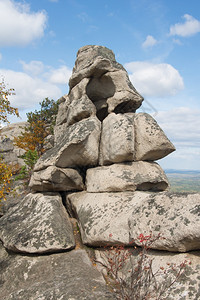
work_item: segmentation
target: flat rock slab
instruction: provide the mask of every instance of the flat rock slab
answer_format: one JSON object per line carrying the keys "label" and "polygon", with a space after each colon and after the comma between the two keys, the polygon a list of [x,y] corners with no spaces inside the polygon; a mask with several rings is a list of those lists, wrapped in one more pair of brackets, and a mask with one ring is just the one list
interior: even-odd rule
{"label": "flat rock slab", "polygon": [[127,163],[113,164],[109,166],[105,166],[93,168],[88,169],[86,175],[86,186],[88,192],[106,192],[131,191],[140,190],[145,191],[149,190],[156,191],[164,191],[168,186],[168,180],[163,170],[157,163],[139,161],[141,162],[133,162]]}
{"label": "flat rock slab", "polygon": [[52,192],[59,191],[67,191],[78,190],[80,191],[84,189],[83,179],[77,170],[69,168],[59,168],[55,166],[51,166],[43,170],[36,172],[33,173],[30,180],[29,187],[34,191],[39,191],[44,192],[48,191]]}
{"label": "flat rock slab", "polygon": [[135,239],[135,243],[141,245],[138,241],[138,237],[141,233],[145,235],[152,233],[153,237],[159,234],[165,239],[159,239],[149,247],[156,249],[163,250],[184,252],[186,251],[200,249],[200,194],[175,194],[164,192],[154,193],[135,191],[137,192],[100,193],[92,193],[82,192],[69,195],[67,196],[77,217],[81,231],[83,243],[94,246],[110,245],[117,244],[128,244]]}
{"label": "flat rock slab", "polygon": [[71,249],[75,247],[75,242],[71,223],[68,215],[62,203],[61,195],[57,193],[36,193],[34,194],[30,193],[22,200],[5,214],[0,220],[0,238],[7,249],[15,252],[34,253],[41,253],[56,252]]}
{"label": "flat rock slab", "polygon": [[130,239],[135,239],[139,232],[147,235],[151,232],[155,236],[161,233],[161,236],[165,239],[159,239],[152,244],[151,248],[162,250],[185,252],[187,251],[200,249],[200,194],[198,193],[194,194],[180,193],[173,194],[161,193],[159,194],[149,195],[148,199],[141,204],[136,204],[132,211],[132,215],[129,219],[129,229]]}
{"label": "flat rock slab", "polygon": [[92,264],[87,254],[84,250],[75,250],[68,252],[50,255],[40,256],[34,256],[10,255],[2,248],[0,248],[0,261],[1,265],[0,280],[1,283],[0,288],[1,299],[8,300],[71,300],[97,300],[95,299],[104,300],[115,299],[109,291],[101,274]]}

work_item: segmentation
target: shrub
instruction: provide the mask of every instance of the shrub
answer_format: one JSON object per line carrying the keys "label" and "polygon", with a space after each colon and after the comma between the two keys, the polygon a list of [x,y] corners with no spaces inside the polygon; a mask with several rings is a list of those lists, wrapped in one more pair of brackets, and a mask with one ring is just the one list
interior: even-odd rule
{"label": "shrub", "polygon": [[25,180],[27,184],[30,179],[32,172],[33,169],[35,164],[38,159],[38,155],[36,150],[28,150],[22,157],[24,160],[26,164],[27,165],[22,166],[20,172],[19,170],[19,174],[15,177],[15,180]]}
{"label": "shrub", "polygon": [[6,199],[6,194],[10,193],[11,187],[12,169],[10,165],[9,165],[4,162],[2,157],[0,157],[0,203],[1,201]]}
{"label": "shrub", "polygon": [[[167,294],[170,288],[172,288],[176,281],[183,275],[187,262],[187,260],[178,265],[169,263],[166,268],[162,267],[155,271],[153,269],[153,260],[148,253],[149,248],[152,243],[161,238],[160,235],[153,237],[152,234],[145,236],[140,234],[137,239],[141,245],[140,251],[134,244],[134,240],[130,244],[130,249],[122,245],[113,246],[105,250],[101,256],[101,261],[95,261],[102,265],[106,270],[108,276],[115,282],[112,286],[113,291],[116,293],[116,299],[133,300],[150,300],[148,299],[161,300],[168,299]],[[134,251],[138,251],[137,255],[134,258],[133,253]]]}

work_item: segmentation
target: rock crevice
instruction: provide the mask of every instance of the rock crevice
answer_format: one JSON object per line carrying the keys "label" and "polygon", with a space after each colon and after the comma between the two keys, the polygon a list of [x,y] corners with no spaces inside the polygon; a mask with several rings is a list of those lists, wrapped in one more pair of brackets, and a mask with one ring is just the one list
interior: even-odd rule
{"label": "rock crevice", "polygon": [[[106,47],[92,45],[83,47],[78,51],[74,69],[69,82],[70,89],[69,94],[61,97],[54,132],[54,146],[43,154],[36,164],[29,185],[32,191],[17,204],[9,209],[7,213],[0,219],[0,237],[4,247],[10,251],[29,254],[54,253],[68,251],[51,258],[38,258],[37,262],[31,259],[25,260],[15,257],[8,263],[12,268],[16,258],[22,265],[28,264],[25,277],[29,278],[29,270],[32,270],[32,264],[36,264],[36,271],[40,270],[38,263],[45,264],[49,262],[61,268],[60,264],[61,260],[72,267],[73,261],[82,259],[83,267],[83,274],[87,270],[94,272],[96,280],[90,277],[85,292],[79,291],[78,297],[71,282],[68,283],[73,287],[68,293],[60,282],[56,267],[51,267],[48,272],[55,272],[58,291],[49,287],[49,281],[43,280],[44,284],[39,284],[33,275],[36,285],[31,285],[29,290],[21,289],[21,285],[16,280],[16,285],[6,299],[15,299],[16,294],[19,299],[28,299],[29,292],[36,293],[38,298],[29,299],[63,299],[67,297],[74,299],[114,299],[102,282],[102,278],[89,263],[83,251],[75,252],[75,246],[74,231],[71,225],[70,216],[76,216],[84,244],[94,247],[109,246],[119,244],[130,246],[130,240],[136,240],[140,233],[156,235],[160,232],[164,238],[151,245],[153,249],[171,252],[185,252],[200,249],[200,227],[199,212],[200,194],[171,194],[167,192],[169,184],[165,173],[156,161],[166,156],[175,150],[174,146],[154,119],[148,113],[137,113],[136,111],[142,104],[143,98],[132,85],[125,69],[115,59],[114,53]],[[4,153],[11,148],[8,142],[4,149]],[[78,273],[74,271],[73,275],[79,283]],[[11,274],[4,270],[3,279]],[[3,290],[5,296],[7,286],[5,282]],[[87,293],[91,287],[94,288],[91,295]],[[2,258],[6,261],[4,249]]]}

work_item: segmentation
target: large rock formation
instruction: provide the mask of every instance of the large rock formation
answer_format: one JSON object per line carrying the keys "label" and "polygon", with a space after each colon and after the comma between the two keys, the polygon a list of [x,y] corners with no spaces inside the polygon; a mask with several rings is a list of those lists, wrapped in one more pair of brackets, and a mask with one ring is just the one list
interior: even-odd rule
{"label": "large rock formation", "polygon": [[23,165],[24,163],[23,159],[20,157],[24,154],[24,150],[19,148],[13,144],[14,137],[19,136],[24,129],[27,125],[29,123],[25,122],[20,122],[18,123],[14,123],[4,127],[0,129],[0,154],[3,158],[5,162],[10,163],[15,166],[19,165],[19,167]]}
{"label": "large rock formation", "polygon": [[[143,99],[131,83],[124,67],[116,61],[113,52],[105,47],[97,46],[85,46],[78,51],[77,58],[69,83],[70,89],[69,94],[61,97],[54,133],[54,146],[45,152],[36,164],[29,185],[33,192],[11,207],[0,220],[0,239],[7,250],[15,252],[36,254],[68,251],[76,247],[70,222],[70,217],[75,217],[78,222],[83,243],[92,247],[117,244],[124,244],[129,246],[132,240],[137,244],[137,237],[142,233],[147,235],[151,232],[155,236],[159,233],[163,238],[150,245],[152,249],[174,252],[183,252],[200,249],[200,222],[199,218],[200,204],[200,194],[171,194],[167,192],[168,186],[168,180],[163,170],[156,161],[171,153],[175,148],[154,119],[146,113],[136,113],[137,109],[141,106]],[[48,280],[41,278],[42,285],[33,275],[33,283],[29,290],[25,291],[24,284],[16,283],[9,295],[7,291],[7,286],[4,282],[3,291],[6,299],[13,299],[17,295],[18,299],[28,298],[33,299],[71,299],[112,299],[106,290],[106,286],[99,282],[89,296],[82,284],[78,293],[74,293],[74,281],[67,281],[66,287],[72,286],[69,293],[63,291],[63,285],[55,281],[59,289],[50,288],[53,276]],[[24,280],[29,279],[29,273],[34,272],[39,272],[39,262],[54,264],[50,271],[58,275],[57,268],[61,269],[60,256],[66,262],[76,260],[83,259],[83,265],[88,265],[85,253],[75,250],[70,253],[57,255],[50,260],[48,256],[24,259],[14,255],[13,261],[3,255],[3,260],[11,267],[19,260],[22,265],[26,264]],[[6,266],[3,271],[3,279],[10,274]],[[8,143],[1,147],[7,152],[12,146]],[[89,287],[94,283],[91,275]],[[30,298],[30,293],[35,293],[35,297]],[[182,299],[196,299],[192,296]],[[196,271],[196,265],[190,272]],[[87,267],[89,273],[93,267]],[[102,293],[98,292],[103,285]],[[39,288],[36,296],[36,287]],[[37,266],[34,271],[33,264]],[[72,276],[77,276],[76,271]]]}

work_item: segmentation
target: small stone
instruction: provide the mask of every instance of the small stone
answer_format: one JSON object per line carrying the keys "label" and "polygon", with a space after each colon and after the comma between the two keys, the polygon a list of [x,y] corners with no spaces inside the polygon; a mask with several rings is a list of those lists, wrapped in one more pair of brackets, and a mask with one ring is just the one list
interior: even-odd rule
{"label": "small stone", "polygon": [[53,192],[58,191],[64,191],[83,190],[84,188],[83,180],[81,176],[78,172],[77,170],[68,168],[60,168],[53,166],[51,166],[43,170],[36,172],[33,173],[30,180],[29,187],[34,191],[40,191],[42,192],[49,191]]}

